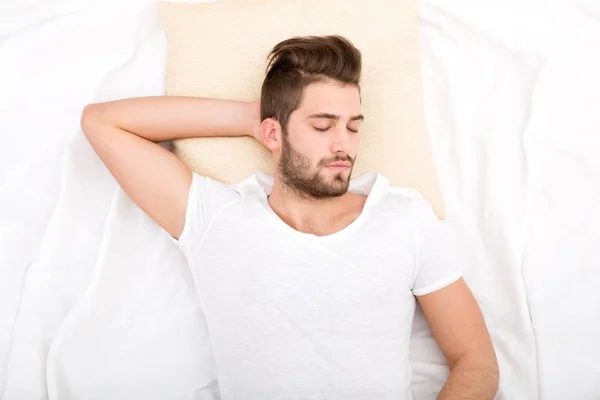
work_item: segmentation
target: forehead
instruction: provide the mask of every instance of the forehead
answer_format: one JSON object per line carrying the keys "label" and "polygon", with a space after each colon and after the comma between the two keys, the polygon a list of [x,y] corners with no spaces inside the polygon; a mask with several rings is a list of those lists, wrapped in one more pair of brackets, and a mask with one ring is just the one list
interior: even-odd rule
{"label": "forehead", "polygon": [[303,115],[307,115],[324,112],[339,115],[344,117],[357,115],[361,113],[361,106],[359,90],[355,85],[343,85],[337,82],[327,82],[318,82],[310,84],[304,89],[301,103],[297,111]]}

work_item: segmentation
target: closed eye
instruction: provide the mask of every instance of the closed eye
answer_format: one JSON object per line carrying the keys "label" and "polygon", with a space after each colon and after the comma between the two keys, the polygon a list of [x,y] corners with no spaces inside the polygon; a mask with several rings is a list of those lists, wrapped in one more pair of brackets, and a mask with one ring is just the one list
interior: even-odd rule
{"label": "closed eye", "polygon": [[[325,132],[329,130],[329,127],[325,128],[312,127],[317,131],[321,132]],[[358,130],[356,129],[347,128],[347,130],[353,133],[358,133]]]}

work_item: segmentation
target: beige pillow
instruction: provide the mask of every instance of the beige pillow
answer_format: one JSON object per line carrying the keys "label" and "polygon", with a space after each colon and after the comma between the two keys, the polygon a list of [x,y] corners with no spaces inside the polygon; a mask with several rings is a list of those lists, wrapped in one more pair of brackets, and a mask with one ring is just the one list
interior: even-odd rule
{"label": "beige pillow", "polygon": [[[275,44],[292,36],[340,34],[350,39],[363,55],[362,93],[365,122],[361,129],[362,141],[354,171],[354,178],[372,169],[381,173],[394,185],[416,188],[431,202],[437,214],[443,218],[444,207],[435,172],[423,115],[417,27],[417,0],[379,0],[359,1],[337,0],[221,0],[211,4],[187,4],[161,3],[161,10],[164,29],[168,43],[166,87],[167,95],[209,97],[250,101],[259,97],[266,64],[266,56]],[[174,141],[174,152],[197,173],[228,183],[240,181],[258,169],[273,174],[271,154],[250,138],[199,138]]]}

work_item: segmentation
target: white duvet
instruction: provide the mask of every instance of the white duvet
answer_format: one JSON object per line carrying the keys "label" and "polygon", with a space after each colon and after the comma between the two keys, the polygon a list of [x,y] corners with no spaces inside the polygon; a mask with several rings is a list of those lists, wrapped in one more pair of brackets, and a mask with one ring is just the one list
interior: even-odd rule
{"label": "white duvet", "polygon": [[[183,257],[161,230],[127,199],[79,132],[80,111],[88,102],[163,93],[165,44],[155,6],[150,2],[63,1],[10,1],[0,4],[0,309],[0,399],[211,399],[217,388],[213,378],[205,325]],[[600,135],[600,6],[593,1],[530,0],[526,1],[424,0],[421,4],[421,40],[427,123],[450,218],[472,245],[471,263],[465,274],[483,308],[501,363],[501,399],[589,400],[600,399],[600,263]],[[448,373],[421,317],[417,316],[411,350],[415,399],[433,399]]]}

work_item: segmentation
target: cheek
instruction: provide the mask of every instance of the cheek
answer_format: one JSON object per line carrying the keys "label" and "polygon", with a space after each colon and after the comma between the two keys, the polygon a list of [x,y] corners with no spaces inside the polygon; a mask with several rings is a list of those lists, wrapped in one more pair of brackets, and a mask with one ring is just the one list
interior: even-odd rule
{"label": "cheek", "polygon": [[327,155],[329,150],[330,143],[326,135],[316,135],[311,132],[307,132],[303,140],[299,140],[295,148],[297,150],[313,161],[318,160],[323,154]]}

